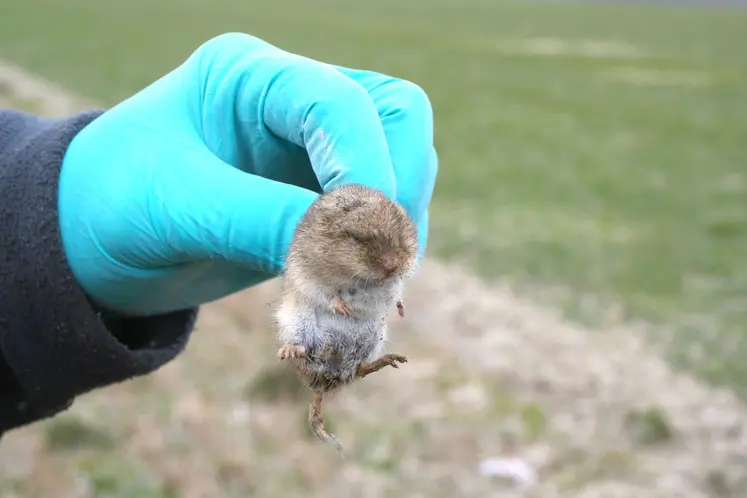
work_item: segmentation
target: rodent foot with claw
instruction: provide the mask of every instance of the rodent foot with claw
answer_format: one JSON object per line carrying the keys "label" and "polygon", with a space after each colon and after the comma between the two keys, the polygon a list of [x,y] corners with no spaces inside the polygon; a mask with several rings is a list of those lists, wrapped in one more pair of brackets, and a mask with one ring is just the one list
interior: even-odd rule
{"label": "rodent foot with claw", "polygon": [[344,301],[341,296],[336,296],[331,303],[330,307],[333,312],[337,314],[342,314],[340,315],[348,316],[351,314],[351,310]]}
{"label": "rodent foot with claw", "polygon": [[287,359],[295,359],[305,357],[306,351],[304,347],[300,345],[290,344],[285,344],[280,347],[277,353],[277,357],[282,360]]}
{"label": "rodent foot with claw", "polygon": [[369,363],[363,364],[358,367],[357,377],[362,378],[372,373],[374,373],[382,369],[387,366],[390,366],[394,368],[398,368],[397,363],[404,363],[408,361],[406,357],[402,355],[391,353],[393,354],[387,354]]}

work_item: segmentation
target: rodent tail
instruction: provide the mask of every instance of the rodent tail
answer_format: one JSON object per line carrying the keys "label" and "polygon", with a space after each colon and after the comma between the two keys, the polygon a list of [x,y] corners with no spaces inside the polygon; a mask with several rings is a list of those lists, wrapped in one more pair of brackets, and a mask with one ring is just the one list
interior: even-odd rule
{"label": "rodent tail", "polygon": [[330,444],[335,447],[340,456],[344,458],[344,456],[340,442],[335,436],[326,431],[322,415],[322,403],[324,395],[322,391],[315,390],[313,393],[313,397],[309,409],[309,415],[308,419],[310,428],[319,439]]}

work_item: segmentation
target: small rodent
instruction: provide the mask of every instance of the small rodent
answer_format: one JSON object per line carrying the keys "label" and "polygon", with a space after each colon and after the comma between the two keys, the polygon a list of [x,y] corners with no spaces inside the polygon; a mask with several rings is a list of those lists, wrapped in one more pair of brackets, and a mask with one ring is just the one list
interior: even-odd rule
{"label": "small rodent", "polygon": [[309,410],[309,425],[318,438],[332,444],[342,456],[341,446],[336,438],[325,430],[321,410],[322,399],[326,395],[387,366],[398,368],[397,364],[406,362],[407,358],[398,354],[381,354],[388,335],[386,319],[395,303],[400,316],[404,316],[403,293],[406,280],[413,275],[417,262],[418,243],[416,227],[403,208],[378,190],[354,184],[335,188],[319,196],[298,224],[290,246],[283,275],[283,288],[275,316],[277,322],[278,358],[292,363],[313,397]]}

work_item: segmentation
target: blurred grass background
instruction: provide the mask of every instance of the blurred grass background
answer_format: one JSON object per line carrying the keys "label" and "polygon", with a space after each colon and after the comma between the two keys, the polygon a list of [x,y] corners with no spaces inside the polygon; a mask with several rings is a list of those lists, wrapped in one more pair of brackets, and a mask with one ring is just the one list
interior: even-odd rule
{"label": "blurred grass background", "polygon": [[594,320],[594,311],[577,309],[578,295],[595,296],[596,304],[621,303],[626,318],[644,318],[673,327],[675,338],[668,345],[672,358],[717,382],[728,384],[747,396],[747,301],[747,160],[747,11],[696,6],[532,2],[391,0],[372,2],[334,0],[230,2],[226,1],[1,0],[0,55],[108,105],[117,103],[175,66],[207,38],[228,31],[247,31],[289,50],[334,63],[377,70],[415,81],[427,90],[435,107],[437,144],[442,165],[433,208],[432,252],[468,262],[486,276],[510,280],[530,292],[539,285],[560,286],[568,292],[558,294],[581,319]]}
{"label": "blurred grass background", "polygon": [[[243,30],[288,50],[337,64],[376,70],[415,81],[429,93],[434,106],[441,168],[433,204],[431,254],[470,265],[480,276],[510,283],[536,300],[549,299],[563,304],[574,317],[592,323],[609,315],[606,310],[621,306],[620,320],[647,319],[670,332],[659,337],[673,363],[747,396],[747,156],[747,10],[696,6],[466,0],[297,1],[162,0],[158,2],[99,0],[0,0],[0,56],[109,106],[117,103],[179,64],[201,43],[219,33]],[[122,464],[107,437],[94,435],[91,443],[111,450],[103,460],[96,454],[102,496]],[[190,381],[209,397],[222,373],[217,366],[213,376]],[[147,496],[144,481],[133,478],[117,496]],[[47,439],[63,447],[75,425],[56,434],[50,424]],[[172,401],[151,399],[160,395],[137,387],[147,406],[169,406]],[[286,468],[288,488],[303,489],[302,478]],[[224,399],[240,397],[242,388],[232,380]],[[231,474],[231,462],[214,463]],[[135,458],[131,475],[142,475]],[[215,352],[216,365],[228,361]],[[230,345],[221,347],[222,355],[230,355]],[[159,489],[155,496],[175,496]],[[287,491],[267,488],[269,495]]]}

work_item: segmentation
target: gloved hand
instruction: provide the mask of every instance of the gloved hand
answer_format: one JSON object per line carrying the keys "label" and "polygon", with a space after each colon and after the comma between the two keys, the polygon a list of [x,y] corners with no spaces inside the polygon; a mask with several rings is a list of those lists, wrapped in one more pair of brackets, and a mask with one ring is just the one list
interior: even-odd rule
{"label": "gloved hand", "polygon": [[373,72],[337,67],[292,54],[246,34],[230,33],[213,38],[201,46],[178,68],[97,118],[74,138],[64,158],[59,185],[59,212],[63,244],[73,272],[87,294],[100,305],[120,314],[135,316],[169,312],[209,302],[279,274],[297,222],[320,192],[345,183],[359,183],[380,189],[403,205],[418,225],[422,256],[428,229],[427,209],[434,186],[438,162],[433,143],[433,115],[427,95],[415,84]]}

